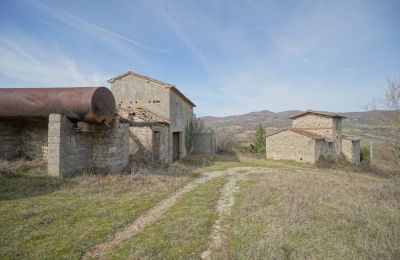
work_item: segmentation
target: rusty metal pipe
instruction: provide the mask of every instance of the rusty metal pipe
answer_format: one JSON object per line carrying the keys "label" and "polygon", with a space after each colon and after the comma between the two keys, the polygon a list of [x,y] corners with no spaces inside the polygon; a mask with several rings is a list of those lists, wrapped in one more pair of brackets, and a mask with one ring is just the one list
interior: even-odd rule
{"label": "rusty metal pipe", "polygon": [[70,114],[74,116],[76,120],[89,123],[100,123],[104,122],[109,123],[113,118],[115,113],[116,105],[114,97],[111,91],[104,87],[75,87],[71,88],[0,88],[0,118],[21,117],[40,117],[47,118],[50,113]]}

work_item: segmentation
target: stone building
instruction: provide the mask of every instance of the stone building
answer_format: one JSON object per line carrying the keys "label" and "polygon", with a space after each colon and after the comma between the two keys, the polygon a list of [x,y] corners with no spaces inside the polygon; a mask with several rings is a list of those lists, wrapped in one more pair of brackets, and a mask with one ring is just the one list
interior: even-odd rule
{"label": "stone building", "polygon": [[148,116],[156,119],[154,123],[160,123],[156,126],[152,125],[140,127],[136,126],[131,126],[130,131],[131,135],[130,140],[130,147],[140,144],[143,146],[143,150],[153,152],[153,158],[157,158],[164,163],[168,163],[180,158],[186,157],[187,152],[184,145],[185,135],[185,128],[188,122],[194,118],[193,109],[196,105],[184,95],[173,85],[130,71],[108,80],[111,85],[111,90],[116,100],[117,109],[122,109],[132,114],[137,113],[137,109],[145,109]]}
{"label": "stone building", "polygon": [[110,90],[103,87],[82,87],[78,88],[31,88],[27,89],[19,88],[8,89],[0,88],[0,159],[12,160],[21,158],[26,159],[47,161],[48,174],[54,176],[70,176],[81,171],[100,170],[110,172],[120,172],[128,165],[129,153],[129,124],[121,122],[121,118],[115,115],[115,100]]}
{"label": "stone building", "polygon": [[309,110],[292,117],[292,128],[282,130],[271,134],[266,137],[266,155],[267,159],[276,159],[293,160],[303,162],[315,163],[321,156],[336,159],[342,152],[349,161],[356,164],[360,162],[360,139],[342,134],[342,121],[345,117],[332,113]]}

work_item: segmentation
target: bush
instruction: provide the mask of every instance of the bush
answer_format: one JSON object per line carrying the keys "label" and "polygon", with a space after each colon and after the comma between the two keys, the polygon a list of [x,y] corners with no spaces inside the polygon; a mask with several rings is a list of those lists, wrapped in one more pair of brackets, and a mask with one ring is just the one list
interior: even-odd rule
{"label": "bush", "polygon": [[360,152],[360,162],[368,162],[369,164],[370,160],[370,151],[368,147],[361,147]]}
{"label": "bush", "polygon": [[223,154],[231,154],[235,153],[234,149],[238,146],[238,143],[234,136],[230,135],[223,135],[225,136],[220,136],[217,140],[217,152]]}

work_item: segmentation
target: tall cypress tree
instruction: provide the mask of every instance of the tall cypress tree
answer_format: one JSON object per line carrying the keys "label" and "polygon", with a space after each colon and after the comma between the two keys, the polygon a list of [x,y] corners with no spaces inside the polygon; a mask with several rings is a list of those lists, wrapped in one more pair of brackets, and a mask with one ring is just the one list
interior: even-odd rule
{"label": "tall cypress tree", "polygon": [[259,154],[265,153],[266,149],[266,129],[261,126],[263,125],[259,124],[256,128],[255,137],[254,135],[253,143],[254,149],[256,153],[261,153]]}

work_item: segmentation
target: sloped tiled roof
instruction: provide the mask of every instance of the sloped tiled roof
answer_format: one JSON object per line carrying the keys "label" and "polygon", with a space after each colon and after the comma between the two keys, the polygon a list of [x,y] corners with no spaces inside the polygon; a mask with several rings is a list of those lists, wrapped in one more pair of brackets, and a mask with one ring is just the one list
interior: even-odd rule
{"label": "sloped tiled roof", "polygon": [[133,123],[150,124],[155,124],[157,123],[171,125],[170,121],[152,112],[145,108],[140,107],[133,110],[134,109],[128,109],[120,107],[118,110],[118,115],[127,120]]}
{"label": "sloped tiled roof", "polygon": [[128,71],[108,80],[107,82],[109,83],[113,83],[117,80],[122,78],[128,75],[132,75],[136,77],[144,79],[164,86],[172,91],[182,98],[185,101],[192,107],[196,107],[196,105],[181,92],[177,89],[175,85],[163,82],[159,80],[131,71]]}
{"label": "sloped tiled roof", "polygon": [[291,117],[288,119],[295,119],[299,117],[303,116],[307,114],[313,114],[325,116],[329,117],[338,118],[339,118],[343,119],[347,117],[345,117],[335,113],[320,111],[310,110],[308,110],[306,111]]}
{"label": "sloped tiled roof", "polygon": [[332,142],[334,141],[330,138],[325,137],[321,135],[308,131],[300,130],[302,129],[290,128],[285,128],[287,129],[282,129],[276,132],[272,133],[266,136],[268,137],[285,131],[289,131],[305,136],[310,138],[314,140],[324,140],[327,142]]}

